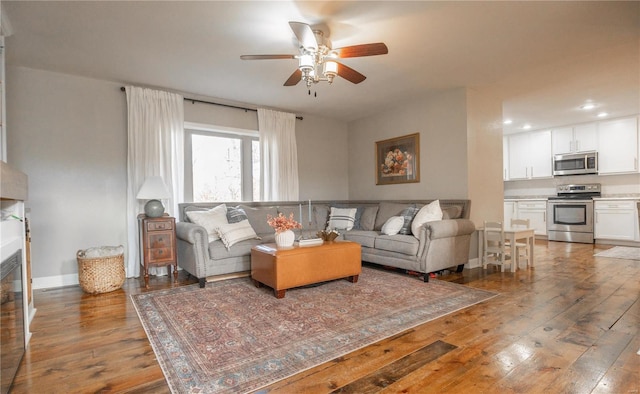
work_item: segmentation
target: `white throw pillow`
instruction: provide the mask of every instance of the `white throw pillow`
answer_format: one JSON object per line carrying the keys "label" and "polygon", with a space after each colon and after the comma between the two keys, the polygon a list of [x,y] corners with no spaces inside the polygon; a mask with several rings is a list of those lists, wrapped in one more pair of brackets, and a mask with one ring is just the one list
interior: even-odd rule
{"label": "white throw pillow", "polygon": [[331,207],[331,211],[330,216],[328,227],[330,229],[350,231],[354,227],[355,219],[357,208],[339,208]]}
{"label": "white throw pillow", "polygon": [[208,234],[209,242],[220,239],[217,230],[218,227],[228,224],[227,213],[227,208],[224,203],[206,211],[187,211],[186,214],[190,221],[205,228]]}
{"label": "white throw pillow", "polygon": [[428,222],[442,220],[443,213],[440,207],[439,200],[435,200],[429,204],[422,207],[415,216],[412,223],[411,227],[413,235],[417,238],[419,238],[419,230],[423,224]]}
{"label": "white throw pillow", "polygon": [[381,232],[386,235],[395,235],[399,233],[403,226],[404,222],[404,218],[401,216],[394,216],[389,218],[382,227]]}
{"label": "white throw pillow", "polygon": [[230,223],[219,226],[217,230],[220,238],[227,249],[238,242],[250,239],[260,239],[255,232],[247,219],[236,223]]}

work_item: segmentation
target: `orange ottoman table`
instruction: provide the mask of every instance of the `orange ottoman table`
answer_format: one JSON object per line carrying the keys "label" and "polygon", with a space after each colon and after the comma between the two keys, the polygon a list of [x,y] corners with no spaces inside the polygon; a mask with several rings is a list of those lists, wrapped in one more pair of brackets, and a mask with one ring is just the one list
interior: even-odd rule
{"label": "orange ottoman table", "polygon": [[316,246],[296,246],[286,249],[278,249],[275,244],[264,244],[253,247],[251,251],[251,275],[254,283],[258,288],[263,284],[272,288],[277,298],[283,298],[287,289],[336,279],[345,278],[351,282],[356,283],[361,272],[361,248],[358,243],[346,241],[335,241]]}

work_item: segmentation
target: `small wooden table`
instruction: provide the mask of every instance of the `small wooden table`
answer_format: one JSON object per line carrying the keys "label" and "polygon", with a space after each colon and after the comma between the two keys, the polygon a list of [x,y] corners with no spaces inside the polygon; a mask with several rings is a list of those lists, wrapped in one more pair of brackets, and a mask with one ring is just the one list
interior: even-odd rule
{"label": "small wooden table", "polygon": [[346,241],[335,241],[316,246],[297,246],[287,249],[278,249],[275,244],[264,244],[253,247],[251,251],[251,277],[257,288],[263,284],[273,288],[276,298],[283,298],[287,289],[346,277],[351,283],[356,283],[361,272],[361,248],[358,243]]}
{"label": "small wooden table", "polygon": [[149,288],[149,275],[148,271],[150,266],[169,266],[169,274],[171,274],[171,267],[173,264],[173,275],[176,280],[178,275],[176,249],[175,218],[166,215],[161,217],[155,218],[146,217],[143,213],[138,216],[141,263],[143,270],[143,274],[146,288]]}
{"label": "small wooden table", "polygon": [[[512,257],[511,272],[515,272],[517,268],[517,264],[515,259],[516,253],[516,240],[525,240],[529,245],[528,251],[529,249],[528,261],[532,268],[534,264],[535,229],[531,228],[517,227],[504,227],[505,238],[510,241],[510,254]],[[483,255],[484,255],[483,246],[484,242],[481,238],[484,228],[481,227],[476,229],[479,231],[478,244],[478,254],[481,265],[483,265],[484,261]]]}

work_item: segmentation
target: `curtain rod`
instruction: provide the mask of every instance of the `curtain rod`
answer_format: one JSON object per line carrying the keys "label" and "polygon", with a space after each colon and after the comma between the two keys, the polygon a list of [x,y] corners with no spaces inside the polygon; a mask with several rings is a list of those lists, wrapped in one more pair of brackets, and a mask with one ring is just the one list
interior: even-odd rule
{"label": "curtain rod", "polygon": [[[182,98],[186,101],[190,101],[193,105],[195,103],[200,103],[214,105],[243,110],[246,112],[247,111],[252,111],[257,112],[257,109],[243,107],[226,104],[219,103],[201,100],[184,97]],[[296,116],[296,119],[301,120],[303,120],[303,116]],[[126,91],[125,87],[121,87],[120,90],[124,92],[125,91]]]}

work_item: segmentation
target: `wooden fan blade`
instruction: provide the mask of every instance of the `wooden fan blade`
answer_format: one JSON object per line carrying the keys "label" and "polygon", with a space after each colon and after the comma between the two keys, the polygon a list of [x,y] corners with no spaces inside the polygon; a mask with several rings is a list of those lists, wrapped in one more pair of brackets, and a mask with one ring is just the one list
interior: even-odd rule
{"label": "wooden fan blade", "polygon": [[277,59],[295,59],[295,55],[276,54],[278,55],[242,55],[239,57],[243,60],[256,60]]}
{"label": "wooden fan blade", "polygon": [[290,21],[289,24],[291,28],[298,40],[301,46],[307,49],[312,50],[317,50],[318,46],[315,36],[312,29],[308,24],[297,22]]}
{"label": "wooden fan blade", "polygon": [[336,62],[338,65],[338,75],[343,78],[355,84],[357,84],[365,80],[366,78],[364,75],[349,67],[343,64]]}
{"label": "wooden fan blade", "polygon": [[302,73],[299,69],[296,69],[293,73],[287,80],[284,84],[284,86],[293,86],[297,84],[301,79]]}
{"label": "wooden fan blade", "polygon": [[387,46],[383,43],[372,43],[370,44],[365,44],[350,46],[339,48],[335,50],[340,58],[344,58],[359,57],[379,55],[387,54],[388,50]]}

